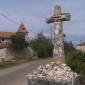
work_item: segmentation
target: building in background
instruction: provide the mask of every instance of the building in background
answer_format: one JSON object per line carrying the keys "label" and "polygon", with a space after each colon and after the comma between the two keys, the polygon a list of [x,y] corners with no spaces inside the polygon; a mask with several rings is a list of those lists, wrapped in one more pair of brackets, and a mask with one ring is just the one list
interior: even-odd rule
{"label": "building in background", "polygon": [[85,52],[85,42],[82,42],[76,46],[76,49],[81,51],[84,52]]}
{"label": "building in background", "polygon": [[[13,35],[19,34],[25,38],[26,37],[27,39],[28,33],[28,32],[24,24],[22,23],[21,23],[17,31],[18,32],[0,32],[0,46],[4,46],[8,44],[10,41],[10,37]],[[29,39],[29,38],[28,37],[28,39]]]}
{"label": "building in background", "polygon": [[16,35],[16,34],[20,35],[25,38],[28,43],[30,42],[30,39],[28,37],[28,32],[24,24],[22,23],[21,23],[17,31],[18,32],[0,32],[0,62],[3,62],[3,60],[6,61],[12,60],[16,58],[20,58],[29,59],[37,59],[38,57],[37,56],[37,52],[36,52],[31,48],[28,46],[29,47],[22,50],[22,51],[17,53],[11,50],[10,50],[7,48],[10,42],[10,38],[12,35]]}

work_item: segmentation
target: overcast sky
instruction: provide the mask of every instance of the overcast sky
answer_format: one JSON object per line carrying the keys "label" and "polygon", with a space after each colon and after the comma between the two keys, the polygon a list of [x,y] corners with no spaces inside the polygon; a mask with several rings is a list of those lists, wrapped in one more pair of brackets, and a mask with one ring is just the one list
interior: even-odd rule
{"label": "overcast sky", "polygon": [[20,23],[22,22],[26,25],[27,29],[29,32],[29,36],[34,36],[36,33],[41,32],[45,33],[45,34],[50,36],[50,30],[51,26],[53,29],[53,24],[46,24],[45,19],[45,17],[50,16],[54,15],[53,14],[53,10],[55,5],[60,5],[62,8],[62,12],[69,12],[71,15],[71,21],[65,22],[63,24],[63,30],[67,37],[66,39],[70,41],[70,40],[76,43],[80,42],[81,40],[85,41],[85,0],[0,0],[0,31],[9,31],[16,32],[18,28]]}

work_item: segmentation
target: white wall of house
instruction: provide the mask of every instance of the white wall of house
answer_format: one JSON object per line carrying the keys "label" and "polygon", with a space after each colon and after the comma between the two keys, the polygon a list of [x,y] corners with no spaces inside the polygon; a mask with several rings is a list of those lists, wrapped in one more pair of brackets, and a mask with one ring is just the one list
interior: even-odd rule
{"label": "white wall of house", "polygon": [[0,49],[0,62],[3,62],[3,60],[6,61],[11,60],[15,57],[11,56],[8,52],[8,49],[6,48],[2,48],[4,49]]}
{"label": "white wall of house", "polygon": [[82,46],[82,52],[85,52],[85,46]]}
{"label": "white wall of house", "polygon": [[0,39],[0,44],[5,44],[9,42],[10,40],[9,39],[1,38]]}
{"label": "white wall of house", "polygon": [[85,45],[80,45],[82,46],[76,46],[76,49],[81,51],[84,52],[85,52]]}

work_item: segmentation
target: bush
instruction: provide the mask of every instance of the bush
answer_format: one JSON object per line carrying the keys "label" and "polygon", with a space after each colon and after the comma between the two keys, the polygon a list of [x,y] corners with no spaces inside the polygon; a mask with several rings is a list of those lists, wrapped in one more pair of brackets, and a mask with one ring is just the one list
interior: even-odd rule
{"label": "bush", "polygon": [[52,55],[53,45],[51,41],[49,40],[51,39],[46,38],[43,34],[39,33],[37,36],[37,38],[31,41],[30,46],[31,47],[36,51],[38,52],[38,57],[41,58],[51,57]]}
{"label": "bush", "polygon": [[64,45],[65,55],[65,61],[68,66],[74,71],[80,74],[83,74],[85,77],[85,53],[82,53],[82,52],[75,49],[72,43],[73,42],[68,42],[64,41]]}
{"label": "bush", "polygon": [[9,47],[10,48],[14,51],[18,52],[22,50],[23,50],[23,49],[28,47],[28,44],[24,37],[21,36],[21,35],[15,34],[17,35],[12,35],[10,39],[11,43]]}
{"label": "bush", "polygon": [[80,74],[81,74],[85,75],[85,53],[80,52],[82,51],[73,50],[73,51],[67,53],[65,58],[66,62],[67,65],[70,66],[71,69],[76,72]]}
{"label": "bush", "polygon": [[71,41],[70,42],[64,41],[64,47],[65,55],[69,53],[70,52],[72,52],[76,50],[73,45]]}

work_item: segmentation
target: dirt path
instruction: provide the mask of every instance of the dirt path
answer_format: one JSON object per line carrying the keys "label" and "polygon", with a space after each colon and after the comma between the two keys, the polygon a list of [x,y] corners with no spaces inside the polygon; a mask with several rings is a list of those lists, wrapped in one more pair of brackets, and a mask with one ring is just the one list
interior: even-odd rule
{"label": "dirt path", "polygon": [[52,61],[52,59],[44,59],[36,61],[35,61],[28,63],[17,66],[3,70],[0,70],[0,85],[28,85],[26,84],[27,82],[26,75],[32,71],[32,70],[37,68],[39,65],[43,65]]}

